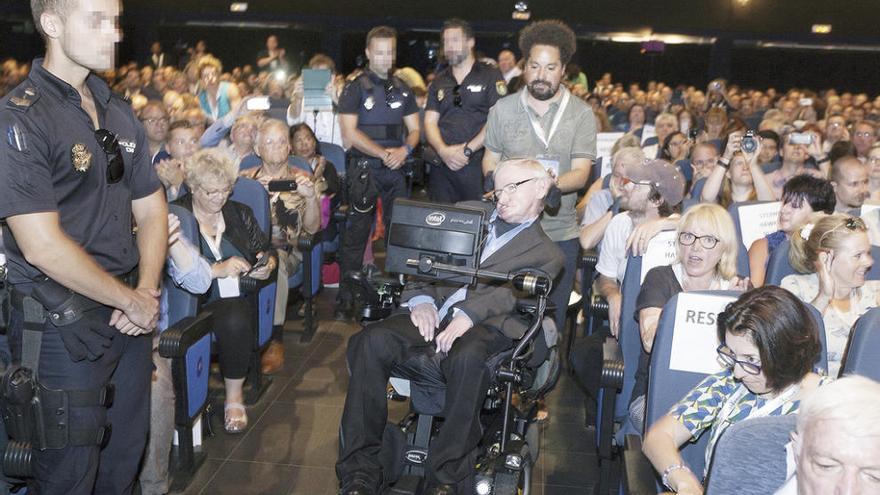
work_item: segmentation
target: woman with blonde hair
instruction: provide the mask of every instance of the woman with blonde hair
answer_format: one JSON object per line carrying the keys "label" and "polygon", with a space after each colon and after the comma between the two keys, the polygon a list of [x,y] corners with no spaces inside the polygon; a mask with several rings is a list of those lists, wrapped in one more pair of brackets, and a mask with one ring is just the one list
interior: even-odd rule
{"label": "woman with blonde hair", "polygon": [[648,369],[654,338],[664,305],[675,295],[681,292],[713,290],[747,290],[750,279],[736,277],[738,243],[732,218],[724,208],[714,204],[705,203],[694,206],[683,215],[676,230],[677,248],[677,261],[671,265],[655,267],[647,273],[636,302],[636,315],[644,352],[640,360],[630,406],[630,417],[635,426],[640,426],[644,418],[644,398],[647,391]]}
{"label": "woman with blonde hair", "polygon": [[220,80],[222,72],[222,66],[219,60],[212,56],[206,55],[201,58],[198,63],[198,73],[201,89],[197,94],[200,106],[207,118],[211,123],[224,116],[237,106],[241,99],[237,86],[229,82]]}
{"label": "woman with blonde hair", "polygon": [[780,284],[803,301],[812,305],[822,313],[825,329],[829,376],[838,375],[842,358],[853,325],[857,319],[869,309],[878,305],[880,298],[880,281],[865,279],[873,261],[866,225],[860,218],[840,214],[830,215],[815,214],[792,235],[789,259],[792,266],[799,274],[786,276]]}

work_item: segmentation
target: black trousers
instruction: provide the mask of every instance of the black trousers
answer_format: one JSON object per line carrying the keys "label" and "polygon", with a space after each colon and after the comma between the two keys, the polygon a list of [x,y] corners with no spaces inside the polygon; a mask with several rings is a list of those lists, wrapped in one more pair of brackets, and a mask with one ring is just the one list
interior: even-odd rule
{"label": "black trousers", "polygon": [[[383,432],[387,421],[386,385],[392,369],[414,353],[428,351],[434,343],[426,343],[416,327],[412,324],[408,314],[399,314],[366,327],[349,340],[347,351],[350,380],[341,424],[340,455],[336,467],[337,475],[343,483],[355,477],[368,478],[378,485],[382,480],[379,458]],[[461,481],[474,472],[475,450],[482,434],[479,415],[490,381],[490,371],[486,366],[487,358],[510,347],[513,342],[501,333],[476,325],[456,341],[441,366],[447,384],[444,411],[445,421],[429,450],[428,461],[428,477],[433,481],[452,484]]]}
{"label": "black trousers", "polygon": [[[342,233],[339,254],[340,269],[343,279],[347,273],[361,270],[365,250],[375,218],[375,208],[367,213],[361,213],[350,207],[345,230]],[[372,180],[377,188],[382,201],[383,213],[383,221],[386,227],[390,225],[394,199],[406,196],[406,184],[404,174],[400,169],[394,171],[382,165],[382,167],[372,167],[370,171]],[[346,284],[342,283],[337,299],[341,301],[351,299],[351,293]]]}
{"label": "black trousers", "polygon": [[[89,325],[83,319],[69,327],[58,329],[48,322],[44,325],[39,366],[39,380],[46,387],[63,390],[80,390],[97,388],[111,383],[115,385],[115,397],[111,407],[70,407],[70,422],[84,428],[101,426],[109,422],[112,428],[108,444],[102,450],[98,445],[73,447],[33,452],[33,465],[35,478],[29,481],[29,491],[41,494],[132,494],[146,445],[149,426],[150,387],[152,368],[152,333],[135,337],[117,333],[101,358],[94,361],[72,361],[58,333],[76,325]],[[10,330],[10,340],[14,361],[21,362],[23,314],[13,309]],[[88,317],[94,322],[108,322],[112,313],[109,307],[88,311]]]}
{"label": "black trousers", "polygon": [[454,203],[469,200],[480,200],[483,194],[482,161],[484,150],[482,149],[473,153],[467,165],[458,171],[451,170],[444,164],[432,164],[428,186],[429,197],[431,201],[445,203]]}
{"label": "black trousers", "polygon": [[254,324],[253,305],[252,301],[244,297],[218,299],[206,305],[202,309],[212,311],[214,324],[213,331],[216,337],[221,374],[225,379],[238,379],[245,378],[248,370],[249,360],[254,348]]}

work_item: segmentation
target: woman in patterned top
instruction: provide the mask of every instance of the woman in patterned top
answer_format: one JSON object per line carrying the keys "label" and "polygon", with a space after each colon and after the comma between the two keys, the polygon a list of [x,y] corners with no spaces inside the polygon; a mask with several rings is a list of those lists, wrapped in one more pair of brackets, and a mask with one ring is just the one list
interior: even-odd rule
{"label": "woman in patterned top", "polygon": [[718,315],[718,359],[727,369],[707,377],[649,429],[645,437],[643,450],[669,489],[681,494],[703,494],[701,479],[686,466],[679,452],[681,446],[708,431],[710,439],[705,458],[710,459],[718,438],[730,425],[751,418],[790,414],[797,411],[800,402],[826,380],[810,371],[821,349],[817,326],[807,307],[790,293],[776,286],[766,286],[745,293]]}
{"label": "woman in patterned top", "polygon": [[842,357],[853,325],[857,319],[869,309],[880,305],[880,281],[866,279],[866,275],[873,262],[866,226],[862,219],[839,214],[829,216],[814,215],[791,237],[790,264],[800,274],[785,276],[780,285],[794,294],[803,301],[813,305],[823,316],[830,377],[836,377],[839,371]]}

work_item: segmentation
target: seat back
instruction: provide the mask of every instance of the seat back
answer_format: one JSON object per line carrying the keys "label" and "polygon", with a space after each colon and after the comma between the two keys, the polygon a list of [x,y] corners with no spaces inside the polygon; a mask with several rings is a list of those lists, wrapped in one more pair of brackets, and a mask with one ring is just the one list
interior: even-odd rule
{"label": "seat back", "polygon": [[880,382],[880,308],[873,308],[860,317],[853,327],[842,363],[841,375],[856,374],[865,376]]}
{"label": "seat back", "polygon": [[706,495],[723,495],[735,493],[739,495],[764,495],[773,493],[786,482],[786,452],[785,445],[789,442],[791,433],[796,427],[796,415],[784,415],[749,419],[734,424],[723,433],[716,446],[710,469]]}
{"label": "seat back", "polygon": [[[722,370],[716,359],[717,338],[716,317],[729,303],[738,297],[738,293],[730,291],[697,291],[677,294],[666,303],[657,327],[651,358],[645,416],[647,429],[666,414],[672,406],[689,392],[706,376]],[[708,435],[703,435],[696,444],[688,444],[681,451],[681,455],[692,471],[698,475],[703,472],[705,447],[708,442]]]}
{"label": "seat back", "polygon": [[[246,205],[251,208],[259,226],[267,235],[271,235],[271,219],[270,206],[267,192],[259,182],[245,178],[239,178],[236,182],[230,199]],[[273,281],[260,289],[256,297],[257,303],[257,339],[256,346],[261,349],[271,338],[274,319],[274,312],[277,282]]]}
{"label": "seat back", "polygon": [[345,151],[338,145],[326,142],[319,142],[319,146],[320,154],[329,162],[334,166],[337,172],[340,177],[345,175],[345,165],[346,167]]}
{"label": "seat back", "polygon": [[[621,316],[618,339],[624,362],[624,373],[623,386],[615,404],[614,418],[621,418],[626,416],[638,366],[639,357],[642,351],[638,327],[638,323],[634,319],[636,301],[641,288],[642,256],[629,256],[624,279],[621,285]],[[600,416],[605,412],[599,411]]]}
{"label": "seat back", "polygon": [[[199,297],[175,285],[171,278],[166,275],[163,288],[167,293],[168,308],[167,313],[167,319],[169,326],[187,317],[194,317],[198,311]],[[181,206],[170,204],[168,206],[169,213],[175,214],[180,219],[180,227],[182,235],[194,245],[199,246],[200,241],[198,224],[192,213]]]}
{"label": "seat back", "polygon": [[297,168],[311,175],[313,171],[310,164],[302,158],[291,154],[288,158],[288,166]]}
{"label": "seat back", "polygon": [[731,204],[728,209],[734,222],[738,239],[741,241],[737,259],[737,273],[741,276],[748,276],[750,272],[747,252],[754,241],[778,230],[778,218],[781,201],[748,201]]}
{"label": "seat back", "polygon": [[767,266],[765,280],[765,285],[780,285],[782,280],[786,276],[798,273],[791,265],[789,261],[790,244],[790,240],[786,239],[778,245],[774,251],[769,255]]}

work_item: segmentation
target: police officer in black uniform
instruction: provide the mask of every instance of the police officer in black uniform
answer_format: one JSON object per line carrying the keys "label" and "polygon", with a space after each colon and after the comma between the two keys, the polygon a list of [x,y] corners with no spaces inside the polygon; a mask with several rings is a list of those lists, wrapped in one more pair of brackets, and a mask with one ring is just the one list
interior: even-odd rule
{"label": "police officer in black uniform", "polygon": [[441,34],[445,59],[449,65],[438,73],[430,88],[425,116],[425,129],[430,148],[425,151],[425,160],[432,164],[428,190],[431,201],[454,203],[467,200],[479,200],[483,192],[481,167],[486,124],[489,110],[499,98],[507,95],[507,88],[501,72],[496,68],[475,60],[473,31],[467,22],[459,19],[451,19],[444,24]]}
{"label": "police officer in black uniform", "polygon": [[[145,132],[126,101],[115,95],[94,72],[113,68],[121,7],[117,0],[32,1],[34,21],[46,44],[46,59],[36,59],[28,78],[0,102],[0,195],[0,218],[7,220],[3,238],[7,251],[13,306],[9,332],[14,361],[35,369],[41,406],[31,410],[34,449],[32,492],[43,494],[131,494],[148,437],[151,370],[151,335],[159,314],[158,285],[165,258],[167,238],[167,208],[162,188],[152,167]],[[4,390],[4,407],[15,405]]]}
{"label": "police officer in black uniform", "polygon": [[342,240],[339,261],[343,279],[337,300],[336,319],[347,319],[351,317],[352,293],[344,278],[346,274],[360,270],[366,246],[374,220],[376,199],[381,196],[385,226],[389,225],[394,199],[407,195],[403,168],[419,140],[420,131],[417,105],[412,90],[402,81],[391,74],[396,52],[396,32],[392,27],[380,26],[369,31],[366,40],[366,55],[369,61],[369,67],[347,82],[338,103],[341,133],[344,141],[351,144],[347,155],[346,176],[348,186],[349,218]]}

